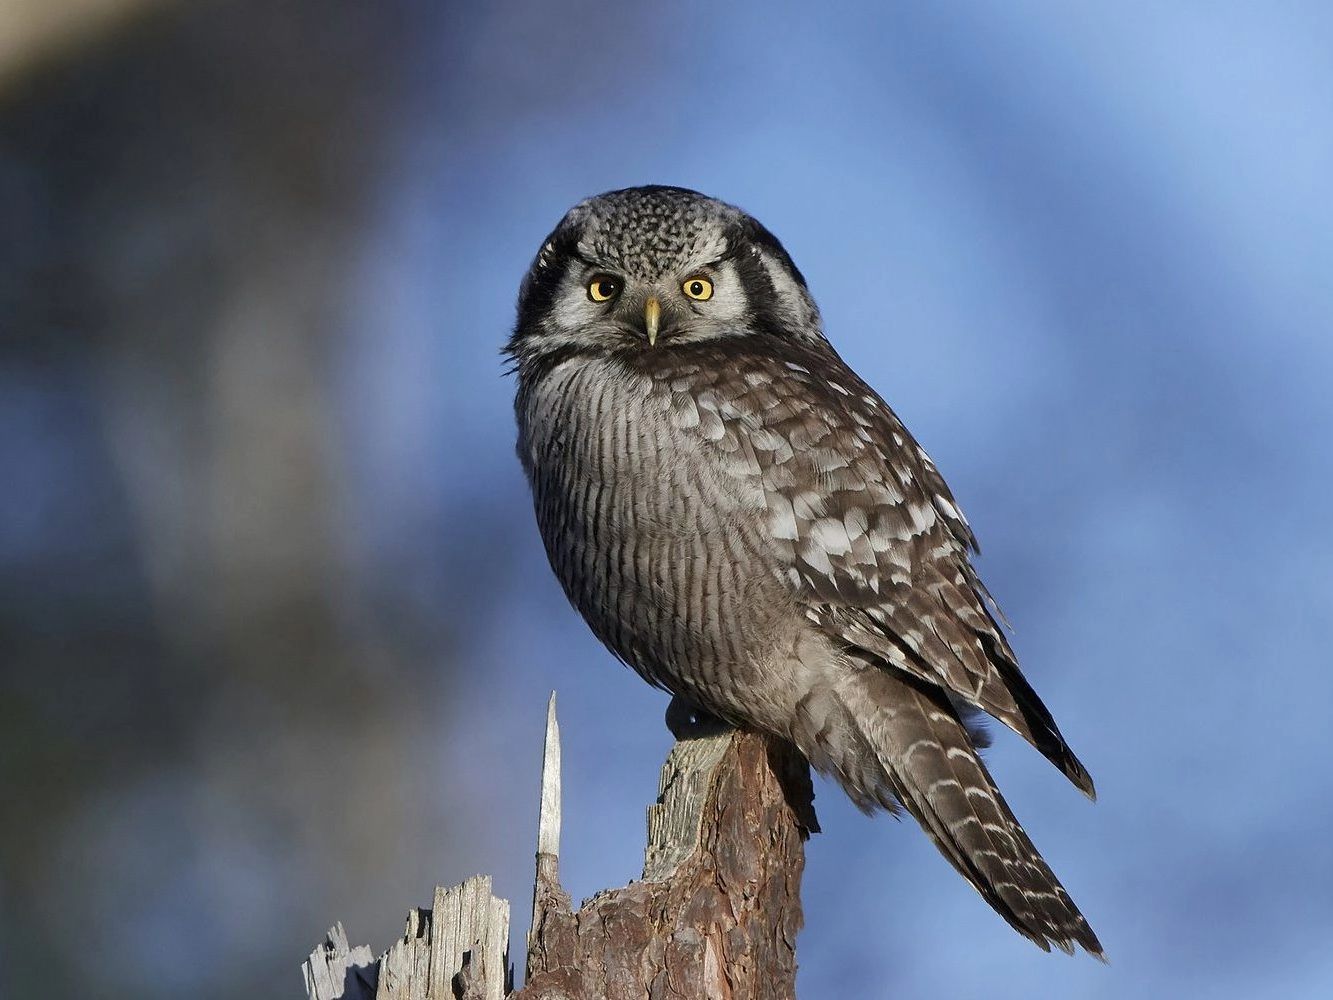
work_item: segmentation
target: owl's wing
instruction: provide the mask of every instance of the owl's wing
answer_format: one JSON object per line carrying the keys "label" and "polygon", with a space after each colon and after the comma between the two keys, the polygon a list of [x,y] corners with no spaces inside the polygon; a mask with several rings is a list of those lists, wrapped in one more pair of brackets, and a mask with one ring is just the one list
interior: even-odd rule
{"label": "owl's wing", "polygon": [[1092,779],[1065,742],[1047,708],[1023,676],[995,615],[994,604],[969,561],[976,539],[937,469],[889,407],[845,365],[830,366],[828,357],[797,355],[798,360],[775,360],[785,371],[770,370],[762,381],[749,372],[743,400],[717,397],[723,421],[734,420],[723,446],[739,449],[735,457],[760,477],[766,510],[767,539],[776,565],[811,618],[839,640],[859,648],[896,669],[940,687],[1000,720],[1031,743],[1090,797],[1095,795]]}

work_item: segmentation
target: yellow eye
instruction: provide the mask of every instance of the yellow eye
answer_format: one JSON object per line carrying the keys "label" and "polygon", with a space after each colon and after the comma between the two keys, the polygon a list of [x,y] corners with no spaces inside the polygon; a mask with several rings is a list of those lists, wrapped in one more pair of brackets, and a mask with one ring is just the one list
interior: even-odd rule
{"label": "yellow eye", "polygon": [[622,284],[620,280],[608,275],[598,275],[591,280],[587,287],[588,297],[595,302],[606,302],[616,297],[621,292]]}
{"label": "yellow eye", "polygon": [[686,296],[697,301],[705,301],[711,298],[713,294],[713,284],[709,279],[699,276],[686,280],[682,285],[682,289]]}

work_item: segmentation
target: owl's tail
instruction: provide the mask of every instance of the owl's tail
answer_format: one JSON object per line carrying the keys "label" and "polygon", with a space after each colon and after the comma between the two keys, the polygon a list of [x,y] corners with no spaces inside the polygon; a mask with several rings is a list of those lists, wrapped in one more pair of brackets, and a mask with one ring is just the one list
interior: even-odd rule
{"label": "owl's tail", "polygon": [[920,824],[944,856],[1016,930],[1049,952],[1051,944],[1071,954],[1076,944],[1104,961],[1102,947],[1086,920],[1009,809],[977,753],[956,710],[937,688],[875,668],[859,670],[822,698],[807,698],[799,708],[794,740],[818,770],[836,778],[861,809],[904,807]]}

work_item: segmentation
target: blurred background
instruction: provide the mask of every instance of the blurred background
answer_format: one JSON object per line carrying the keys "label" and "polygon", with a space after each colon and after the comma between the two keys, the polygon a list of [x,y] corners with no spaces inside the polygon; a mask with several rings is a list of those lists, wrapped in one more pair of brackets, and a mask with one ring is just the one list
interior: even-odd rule
{"label": "blurred background", "polygon": [[910,823],[860,817],[829,783],[816,785],[823,832],[809,843],[799,989],[805,997],[1327,997],[1333,990],[1333,816],[1329,745],[1333,442],[1333,6],[1310,3],[945,4],[483,3],[156,0],[6,0],[0,22],[0,997],[300,997],[300,962],[336,919],[379,952],[436,885],[488,871],[513,904],[517,964],[527,926],[544,700],[558,688],[565,742],[564,882],[576,900],[638,876],[647,806],[666,750],[665,700],[605,654],[566,604],[546,566],[512,447],[512,382],[501,371],[518,282],[544,236],[573,201],[609,188],[656,181],[694,187],[745,207],[781,237],[809,280],[837,348],[895,407],[945,472],[983,542],[982,573],[1013,622],[1024,667],[1099,784],[1091,807],[1030,749],[1001,731],[988,758],[1013,807],[1100,934],[1112,964],[1041,954],[989,911]]}

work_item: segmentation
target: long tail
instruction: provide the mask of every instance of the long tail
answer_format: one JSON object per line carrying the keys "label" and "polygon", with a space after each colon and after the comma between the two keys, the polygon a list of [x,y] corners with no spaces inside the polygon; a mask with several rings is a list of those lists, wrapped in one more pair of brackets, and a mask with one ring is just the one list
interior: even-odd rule
{"label": "long tail", "polygon": [[818,770],[836,778],[862,810],[905,808],[920,824],[944,856],[1009,924],[1046,951],[1053,945],[1071,954],[1076,945],[1102,959],[1102,946],[1086,920],[1009,809],[977,753],[958,714],[940,689],[871,666],[846,677],[837,690],[809,696],[800,706],[792,737]]}

